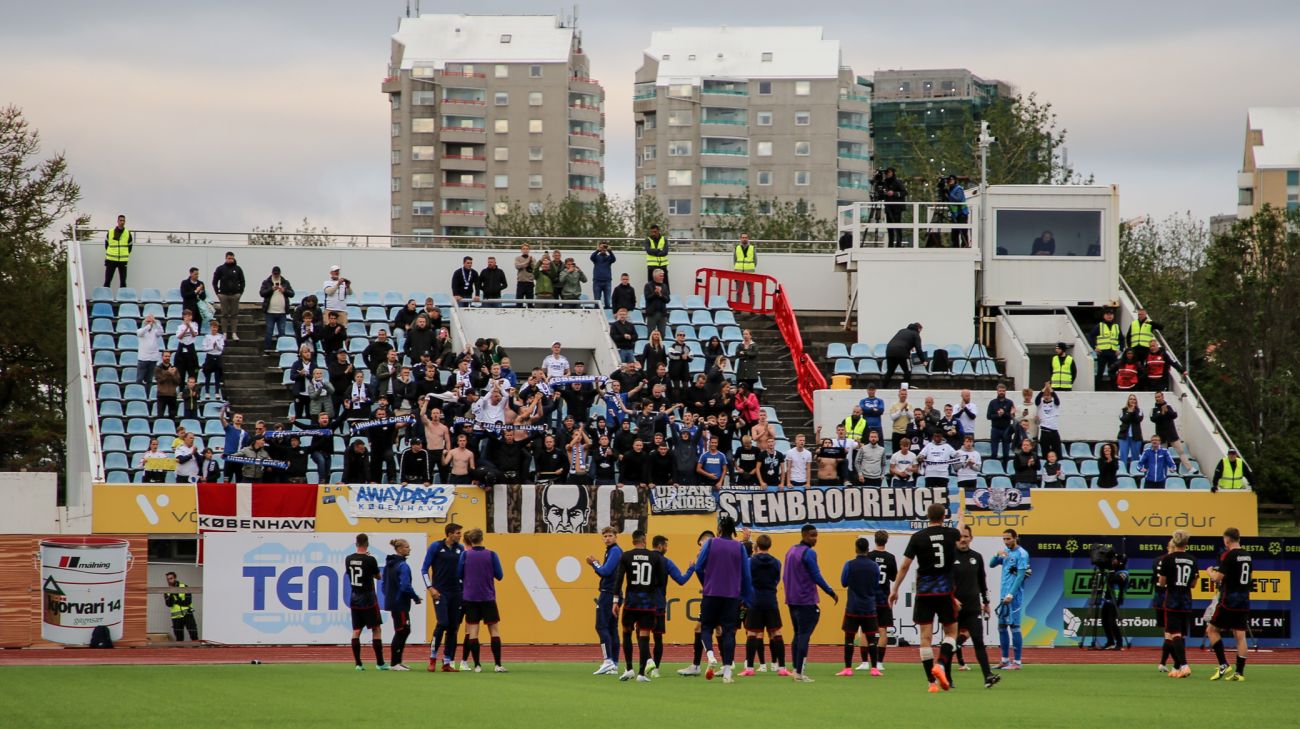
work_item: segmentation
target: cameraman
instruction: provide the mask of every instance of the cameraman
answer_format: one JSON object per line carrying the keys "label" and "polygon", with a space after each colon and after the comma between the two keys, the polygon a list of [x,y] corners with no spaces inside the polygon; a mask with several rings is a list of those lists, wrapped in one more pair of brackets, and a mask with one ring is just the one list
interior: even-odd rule
{"label": "cameraman", "polygon": [[871,203],[877,203],[870,206],[869,210],[868,223],[880,223],[882,216],[882,206],[878,204],[885,200],[884,179],[884,170],[877,170],[872,177],[869,194],[869,199]]}
{"label": "cameraman", "polygon": [[323,309],[325,309],[327,318],[329,313],[337,313],[337,322],[346,328],[348,322],[346,297],[352,292],[352,284],[349,279],[341,277],[341,271],[340,266],[334,265],[330,267],[329,278],[323,283],[324,301]]}
{"label": "cameraman", "polygon": [[[949,205],[949,212],[952,223],[962,225],[969,223],[969,207],[965,205],[966,197],[964,189],[953,175],[948,175],[946,182],[946,198],[948,202],[957,204]],[[953,247],[969,247],[969,230],[962,228],[954,228],[951,232],[951,242]]]}
{"label": "cameraman", "polygon": [[1129,578],[1126,555],[1108,550],[1104,559],[1094,561],[1099,568],[1097,578],[1103,581],[1100,595],[1102,628],[1107,641],[1101,650],[1124,650],[1124,639],[1119,623],[1119,609],[1123,604]]}
{"label": "cameraman", "polygon": [[907,189],[897,177],[895,168],[889,167],[884,172],[884,177],[881,185],[885,210],[889,247],[905,247],[906,238],[905,232],[897,226],[902,221],[907,195]]}

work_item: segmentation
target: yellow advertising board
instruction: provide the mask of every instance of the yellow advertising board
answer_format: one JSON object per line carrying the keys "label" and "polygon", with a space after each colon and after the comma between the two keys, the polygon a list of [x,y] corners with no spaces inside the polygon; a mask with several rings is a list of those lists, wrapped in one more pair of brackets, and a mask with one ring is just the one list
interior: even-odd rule
{"label": "yellow advertising board", "polygon": [[99,534],[197,534],[197,498],[195,486],[187,484],[94,484],[92,494],[92,531]]}
{"label": "yellow advertising board", "polygon": [[[1260,570],[1251,572],[1251,588],[1250,600],[1255,601],[1278,601],[1289,602],[1291,598],[1291,572],[1283,570]],[[1193,600],[1210,600],[1218,594],[1218,585],[1210,581],[1207,571],[1203,569],[1193,587]]]}
{"label": "yellow advertising board", "polygon": [[348,505],[349,486],[320,484],[318,488],[318,498],[316,516],[316,532],[374,532],[378,533],[397,532],[422,532],[431,535],[430,542],[443,537],[445,524],[452,522],[460,524],[467,530],[474,527],[486,528],[486,503],[483,490],[476,487],[457,487],[456,498],[449,509],[447,518],[376,518],[351,516]]}
{"label": "yellow advertising board", "polygon": [[995,512],[963,509],[962,520],[971,526],[975,536],[997,536],[1007,527],[1028,535],[1167,535],[1176,529],[1184,529],[1194,536],[1220,536],[1227,527],[1237,527],[1244,536],[1258,535],[1256,495],[1252,492],[1229,493],[1200,491],[1080,490],[1034,489],[1032,510]]}

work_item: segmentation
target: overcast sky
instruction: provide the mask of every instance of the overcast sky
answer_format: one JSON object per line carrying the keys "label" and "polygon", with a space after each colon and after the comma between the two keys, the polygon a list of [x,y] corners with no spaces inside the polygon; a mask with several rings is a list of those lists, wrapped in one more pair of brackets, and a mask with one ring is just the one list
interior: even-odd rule
{"label": "overcast sky", "polygon": [[[102,225],[122,210],[138,229],[237,230],[308,218],[339,233],[388,232],[389,110],[380,85],[404,0],[366,0],[64,3],[0,0],[0,104],[17,104],[42,135],[45,151],[65,151],[84,195],[83,209]],[[1240,165],[1247,107],[1300,105],[1300,74],[1296,73],[1295,32],[1300,26],[1300,3],[1293,0],[1053,3],[1027,0],[929,4],[803,0],[797,3],[757,0],[716,2],[595,0],[579,5],[579,22],[593,69],[607,91],[607,191],[626,196],[632,189],[631,81],[651,30],[683,25],[823,25],[828,38],[843,41],[844,62],[863,75],[885,68],[967,67],[983,77],[1004,79],[1053,103],[1068,136],[1069,159],[1078,170],[1120,187],[1124,217],[1189,210],[1199,218],[1235,210],[1235,173]],[[452,3],[423,0],[424,12],[559,12],[560,4],[500,0]]]}

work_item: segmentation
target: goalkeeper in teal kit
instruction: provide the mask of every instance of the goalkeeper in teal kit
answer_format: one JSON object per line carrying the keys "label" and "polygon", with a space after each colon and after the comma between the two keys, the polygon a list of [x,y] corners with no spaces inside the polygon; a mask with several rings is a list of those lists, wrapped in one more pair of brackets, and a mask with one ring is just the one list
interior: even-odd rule
{"label": "goalkeeper in teal kit", "polygon": [[[1029,556],[1027,551],[1018,545],[1018,533],[1013,529],[1006,529],[1003,534],[1004,549],[989,561],[989,567],[1003,566],[997,610],[998,617],[1001,661],[997,668],[1007,670],[1020,670],[1023,640],[1020,629],[1025,582],[1029,572]],[[1014,646],[1014,660],[1011,651]]]}

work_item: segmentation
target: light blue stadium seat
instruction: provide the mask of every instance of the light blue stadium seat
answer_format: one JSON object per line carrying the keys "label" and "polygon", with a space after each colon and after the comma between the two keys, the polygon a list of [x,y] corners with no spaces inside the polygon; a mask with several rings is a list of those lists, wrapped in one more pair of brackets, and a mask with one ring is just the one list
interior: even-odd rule
{"label": "light blue stadium seat", "polygon": [[123,368],[128,367],[133,367],[138,365],[138,354],[134,351],[126,351],[118,353],[118,366]]}
{"label": "light blue stadium seat", "polygon": [[118,306],[117,315],[121,318],[141,318],[141,311],[139,306],[135,303],[120,303]]}
{"label": "light blue stadium seat", "polygon": [[829,344],[827,350],[827,358],[833,360],[846,358],[850,357],[848,349],[843,343],[835,342]]}
{"label": "light blue stadium seat", "polygon": [[1000,461],[994,460],[983,460],[981,468],[981,474],[988,476],[994,476],[1005,475],[1005,471]]}
{"label": "light blue stadium seat", "polygon": [[361,315],[359,314],[355,317],[351,317],[346,329],[346,333],[348,337],[366,337],[366,332],[365,325],[361,320]]}
{"label": "light blue stadium seat", "polygon": [[135,382],[138,375],[137,367],[133,366],[125,366],[120,368],[120,382]]}
{"label": "light blue stadium seat", "polygon": [[1009,488],[1013,487],[1013,482],[1006,476],[994,476],[990,482],[991,488]]}
{"label": "light blue stadium seat", "polygon": [[728,309],[726,310],[720,310],[712,312],[713,318],[713,323],[718,326],[733,326],[737,324],[734,314]]}
{"label": "light blue stadium seat", "polygon": [[116,295],[116,301],[120,303],[123,302],[134,302],[138,301],[137,293],[134,288],[124,287],[119,289]]}
{"label": "light blue stadium seat", "polygon": [[672,327],[674,337],[677,332],[684,332],[687,340],[694,340],[699,338],[694,327],[689,325],[679,325],[679,326]]}
{"label": "light blue stadium seat", "polygon": [[693,310],[708,308],[702,296],[694,295],[686,297],[685,304],[686,308]]}
{"label": "light blue stadium seat", "polygon": [[1120,476],[1118,479],[1118,489],[1135,489],[1138,487],[1135,479],[1129,476]]}
{"label": "light blue stadium seat", "polygon": [[717,327],[713,325],[705,325],[698,328],[698,339],[702,342],[707,342],[713,337],[717,336],[721,340],[721,335]]}
{"label": "light blue stadium seat", "polygon": [[104,317],[92,319],[90,331],[93,334],[110,334],[114,333],[114,323],[110,318]]}
{"label": "light blue stadium seat", "polygon": [[874,345],[872,351],[872,356],[878,359],[885,357],[885,353],[887,348],[887,343],[881,343]]}
{"label": "light blue stadium seat", "polygon": [[881,368],[878,362],[874,359],[869,358],[860,360],[857,367],[857,374],[870,376],[883,374]]}
{"label": "light blue stadium seat", "polygon": [[670,294],[669,301],[667,304],[667,310],[682,309],[686,309],[682,299],[676,294]]}
{"label": "light blue stadium seat", "polygon": [[115,328],[115,333],[120,334],[130,334],[134,335],[140,328],[139,322],[134,319],[118,319]]}
{"label": "light blue stadium seat", "polygon": [[119,401],[123,399],[122,389],[118,384],[106,383],[98,386],[97,391],[97,399],[101,401],[109,400],[114,401]]}
{"label": "light blue stadium seat", "polygon": [[163,303],[170,305],[173,304],[180,304],[183,302],[183,298],[179,289],[180,288],[168,288],[163,295]]}
{"label": "light blue stadium seat", "polygon": [[779,423],[775,423],[769,422],[772,428],[772,432],[775,439],[787,439],[783,426]]}
{"label": "light blue stadium seat", "polygon": [[[162,303],[158,302],[145,303],[142,309],[142,316],[147,316],[152,315],[157,319],[166,318],[166,312]],[[118,316],[122,316],[120,312]]]}
{"label": "light blue stadium seat", "polygon": [[123,417],[123,410],[122,403],[116,400],[106,401],[101,400],[97,404],[98,414],[101,418],[106,417]]}
{"label": "light blue stadium seat", "polygon": [[675,329],[676,327],[690,324],[691,322],[689,315],[685,310],[674,310],[669,313],[668,323],[670,327]]}
{"label": "light blue stadium seat", "polygon": [[95,369],[95,375],[94,380],[96,384],[109,383],[116,383],[120,381],[119,375],[115,366],[113,367],[99,367]]}
{"label": "light blue stadium seat", "polygon": [[706,366],[704,361],[701,357],[697,357],[689,361],[688,370],[691,376],[705,373]]}
{"label": "light blue stadium seat", "polygon": [[200,411],[200,415],[202,419],[207,420],[219,418],[221,407],[220,402],[210,401],[202,404]]}
{"label": "light blue stadium seat", "polygon": [[361,291],[359,298],[359,302],[361,306],[380,306],[382,303],[382,298],[380,293],[376,291]]}
{"label": "light blue stadium seat", "polygon": [[386,291],[383,296],[382,304],[386,306],[404,306],[406,299],[403,298],[401,292],[395,291]]}
{"label": "light blue stadium seat", "polygon": [[140,291],[139,297],[140,303],[157,303],[161,304],[163,301],[161,290],[156,288],[145,288]]}
{"label": "light blue stadium seat", "polygon": [[130,472],[118,470],[106,472],[106,482],[112,484],[126,484],[131,482]]}
{"label": "light blue stadium seat", "polygon": [[859,359],[872,357],[872,345],[868,343],[854,342],[849,349],[849,355],[855,359]]}
{"label": "light blue stadium seat", "polygon": [[[386,323],[380,322],[370,323],[368,331],[368,336],[371,338],[377,338],[380,331],[388,332],[388,327]],[[390,343],[393,341],[390,338]]]}
{"label": "light blue stadium seat", "polygon": [[144,418],[132,418],[127,421],[127,433],[133,435],[148,435],[152,433],[149,421]]}
{"label": "light blue stadium seat", "polygon": [[[703,358],[704,354],[702,344],[697,340],[689,340],[686,344],[693,357],[698,358]],[[701,367],[705,366],[702,360],[701,360]]]}
{"label": "light blue stadium seat", "polygon": [[108,435],[113,434],[118,435],[122,435],[126,433],[123,422],[120,418],[113,417],[101,419],[100,426],[101,434]]}
{"label": "light blue stadium seat", "polygon": [[102,448],[107,453],[125,453],[127,449],[124,437],[120,435],[110,435],[103,438]]}
{"label": "light blue stadium seat", "polygon": [[709,309],[716,311],[726,310],[730,311],[731,308],[726,298],[722,296],[714,296],[708,300],[707,304]]}
{"label": "light blue stadium seat", "polygon": [[95,334],[92,339],[92,350],[115,350],[116,344],[114,337],[108,334]]}
{"label": "light blue stadium seat", "polygon": [[168,437],[174,437],[176,434],[176,426],[174,421],[168,418],[156,420],[153,425],[153,434],[157,437],[161,438]]}
{"label": "light blue stadium seat", "polygon": [[353,367],[360,370],[364,370],[368,369],[368,366],[360,353],[353,355]]}
{"label": "light blue stadium seat", "polygon": [[119,470],[122,471],[130,469],[130,464],[125,453],[119,452],[115,452],[105,454],[104,461],[104,465],[105,469]]}
{"label": "light blue stadium seat", "polygon": [[780,422],[778,415],[774,407],[767,406],[761,407],[761,411],[767,415],[769,422],[774,422],[772,423]]}
{"label": "light blue stadium seat", "polygon": [[[453,306],[454,300],[449,293],[441,292],[432,293],[431,295],[436,306],[444,308]],[[422,300],[416,300],[419,302],[422,304]]]}
{"label": "light blue stadium seat", "polygon": [[366,309],[365,321],[368,323],[375,323],[386,324],[388,321],[387,312],[381,307],[377,306],[373,306]]}
{"label": "light blue stadium seat", "polygon": [[996,376],[998,373],[995,362],[989,359],[981,359],[976,362],[975,367],[975,374],[978,376]]}
{"label": "light blue stadium seat", "polygon": [[1208,478],[1201,476],[1191,478],[1189,486],[1190,490],[1203,491],[1209,491],[1213,487],[1211,482]]}
{"label": "light blue stadium seat", "polygon": [[1168,490],[1187,490],[1188,485],[1184,478],[1177,476],[1169,476],[1166,481],[1165,488]]}
{"label": "light blue stadium seat", "polygon": [[645,319],[641,310],[637,309],[628,313],[628,321],[637,324],[645,324]]}
{"label": "light blue stadium seat", "polygon": [[298,350],[298,346],[294,337],[290,336],[281,336],[276,339],[276,351],[282,353],[296,353]]}
{"label": "light blue stadium seat", "polygon": [[181,319],[183,315],[183,311],[182,304],[178,303],[169,303],[166,307],[166,319]]}
{"label": "light blue stadium seat", "polygon": [[714,324],[711,313],[708,310],[702,309],[691,311],[691,316],[690,323],[697,326],[710,325]]}
{"label": "light blue stadium seat", "polygon": [[838,359],[834,361],[833,375],[847,375],[851,376],[857,373],[857,371],[853,361],[849,359]]}
{"label": "light blue stadium seat", "polygon": [[197,434],[202,432],[202,424],[198,419],[188,418],[182,420],[178,426],[184,428],[187,432]]}
{"label": "light blue stadium seat", "polygon": [[91,313],[92,317],[112,319],[117,315],[111,303],[100,303],[92,304]]}
{"label": "light blue stadium seat", "polygon": [[207,420],[204,425],[203,432],[204,436],[220,438],[224,436],[224,431],[219,421],[217,420]]}
{"label": "light blue stadium seat", "polygon": [[736,326],[728,326],[723,328],[721,337],[724,342],[740,342],[743,338],[742,330]]}
{"label": "light blue stadium seat", "polygon": [[111,350],[99,350],[94,352],[93,359],[93,365],[97,367],[104,366],[116,367],[118,364],[116,353]]}
{"label": "light blue stadium seat", "polygon": [[1065,476],[1070,476],[1079,475],[1079,469],[1075,462],[1071,460],[1064,460],[1060,462],[1061,470],[1061,474]]}
{"label": "light blue stadium seat", "polygon": [[148,393],[142,385],[138,384],[127,384],[124,390],[122,399],[129,401],[143,401],[148,399]]}
{"label": "light blue stadium seat", "polygon": [[951,373],[955,376],[970,376],[975,374],[975,370],[967,359],[956,359],[951,361]]}
{"label": "light blue stadium seat", "polygon": [[986,440],[977,440],[974,444],[975,451],[983,458],[990,458],[992,454],[991,443]]}
{"label": "light blue stadium seat", "polygon": [[1069,453],[1070,458],[1077,459],[1089,459],[1093,458],[1093,454],[1092,450],[1087,443],[1079,442],[1074,442],[1070,444]]}
{"label": "light blue stadium seat", "polygon": [[774,443],[775,449],[782,454],[786,454],[792,447],[790,441],[782,439],[780,440],[775,440]]}
{"label": "light blue stadium seat", "polygon": [[[635,324],[634,327],[638,340],[648,340],[648,335],[649,333],[648,326],[644,324]],[[637,351],[640,351],[638,347]]]}
{"label": "light blue stadium seat", "polygon": [[[151,436],[147,435],[134,435],[130,437],[128,451],[134,453],[147,452]],[[161,445],[167,445],[159,443]]]}
{"label": "light blue stadium seat", "polygon": [[118,335],[116,346],[117,351],[134,351],[138,349],[139,345],[137,335],[134,334]]}
{"label": "light blue stadium seat", "polygon": [[1129,475],[1129,469],[1128,465],[1125,461],[1121,460],[1118,463],[1118,469],[1117,473],[1122,476],[1123,475]]}
{"label": "light blue stadium seat", "polygon": [[344,458],[343,458],[342,454],[335,452],[331,457],[330,466],[331,470],[342,470]]}
{"label": "light blue stadium seat", "polygon": [[113,302],[113,295],[110,287],[93,287],[90,299],[91,302]]}
{"label": "light blue stadium seat", "polygon": [[977,343],[972,345],[966,353],[966,356],[971,359],[980,359],[988,357],[987,349],[982,345]]}
{"label": "light blue stadium seat", "polygon": [[1088,482],[1081,476],[1071,476],[1067,478],[1065,485],[1067,489],[1088,489]]}
{"label": "light blue stadium seat", "polygon": [[126,403],[126,408],[125,417],[132,418],[143,417],[147,418],[152,416],[149,403],[142,400],[133,400]]}

